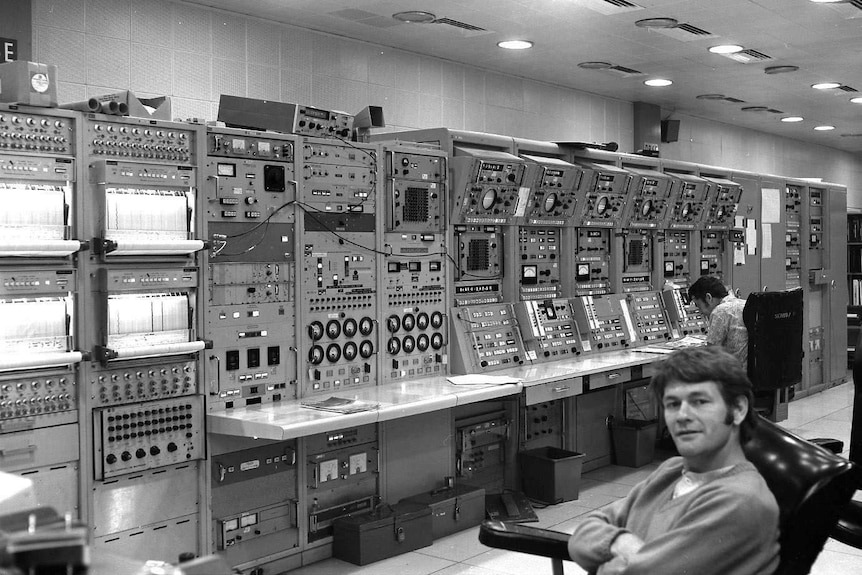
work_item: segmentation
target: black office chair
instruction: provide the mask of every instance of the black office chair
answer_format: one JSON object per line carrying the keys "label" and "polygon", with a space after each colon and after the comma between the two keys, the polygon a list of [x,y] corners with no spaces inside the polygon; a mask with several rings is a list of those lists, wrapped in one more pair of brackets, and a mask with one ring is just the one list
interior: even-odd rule
{"label": "black office chair", "polygon": [[[804,575],[809,573],[810,568],[838,520],[839,512],[845,509],[855,490],[857,478],[853,472],[856,468],[852,463],[795,435],[758,415],[758,425],[751,439],[744,447],[745,455],[760,471],[777,500],[780,508],[780,563],[775,575]],[[554,575],[563,575],[563,560],[569,560],[567,543],[570,536],[565,533],[515,524],[508,524],[496,521],[484,521],[480,528],[479,540],[487,546],[549,557],[552,561]]]}
{"label": "black office chair", "polygon": [[769,392],[799,384],[802,379],[803,333],[803,290],[798,288],[788,291],[754,292],[747,297],[743,313],[743,320],[748,332],[748,375],[754,386],[756,394],[769,396]]}
{"label": "black office chair", "polygon": [[[852,370],[854,389],[853,412],[852,416],[849,452],[849,458],[857,467],[857,489],[862,490],[862,330],[860,330],[857,340],[853,359]],[[846,544],[862,549],[862,501],[850,501],[840,513],[838,523],[831,534],[833,538]]]}

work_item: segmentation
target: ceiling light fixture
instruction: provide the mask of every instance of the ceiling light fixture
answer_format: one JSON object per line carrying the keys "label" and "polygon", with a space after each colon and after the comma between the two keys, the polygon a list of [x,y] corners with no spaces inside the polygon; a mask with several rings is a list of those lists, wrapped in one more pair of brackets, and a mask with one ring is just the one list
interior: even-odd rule
{"label": "ceiling light fixture", "polygon": [[799,116],[790,116],[782,118],[781,117],[781,121],[784,122],[789,123],[793,123],[800,122],[804,120],[804,118]]}
{"label": "ceiling light fixture", "polygon": [[419,24],[432,23],[437,19],[435,14],[425,11],[406,11],[402,12],[399,12],[392,15],[393,18],[402,22],[409,23],[415,23]]}
{"label": "ceiling light fixture", "polygon": [[814,130],[821,131],[825,131],[834,130],[835,128],[834,126],[830,125],[819,125],[821,126],[816,126],[815,125]]}
{"label": "ceiling light fixture", "polygon": [[811,85],[812,89],[823,90],[832,89],[837,88],[841,86],[841,84],[836,82],[824,82],[820,83],[816,83]]}
{"label": "ceiling light fixture", "polygon": [[745,49],[739,45],[728,44],[726,45],[721,45],[713,46],[708,49],[710,53],[719,54],[734,54],[742,51]]}
{"label": "ceiling light fixture", "polygon": [[850,99],[850,102],[856,104],[862,104],[862,97],[855,97]]}
{"label": "ceiling light fixture", "polygon": [[668,29],[677,27],[679,23],[677,19],[666,17],[658,17],[654,18],[641,19],[635,22],[635,26],[642,28],[651,28]]}
{"label": "ceiling light fixture", "polygon": [[651,79],[644,81],[645,85],[653,87],[663,87],[667,86],[672,85],[673,81],[666,79],[657,78],[655,79]]}
{"label": "ceiling light fixture", "polygon": [[764,69],[764,73],[770,75],[784,73],[795,72],[799,70],[799,67],[794,65],[779,65],[775,66],[769,66]]}
{"label": "ceiling light fixture", "polygon": [[501,48],[513,50],[519,50],[528,49],[533,47],[533,42],[525,40],[509,40],[505,41],[497,42],[497,46]]}

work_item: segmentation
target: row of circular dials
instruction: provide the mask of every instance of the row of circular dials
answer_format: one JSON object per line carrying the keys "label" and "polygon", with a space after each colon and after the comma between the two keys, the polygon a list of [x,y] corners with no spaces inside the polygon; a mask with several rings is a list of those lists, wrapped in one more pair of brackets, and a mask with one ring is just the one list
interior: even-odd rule
{"label": "row of circular dials", "polygon": [[387,350],[390,355],[396,355],[400,353],[411,353],[415,350],[422,352],[427,351],[429,347],[435,350],[440,350],[444,344],[443,334],[436,332],[430,335],[423,333],[414,338],[412,335],[406,335],[401,338],[394,336],[389,339],[387,343]]}
{"label": "row of circular dials", "polygon": [[387,328],[389,332],[395,333],[402,329],[409,332],[416,328],[420,330],[425,330],[430,326],[435,329],[440,329],[444,321],[444,317],[442,313],[438,311],[434,311],[430,315],[424,312],[421,312],[415,315],[412,313],[407,313],[400,317],[394,314],[390,315],[387,319]]}
{"label": "row of circular dials", "polygon": [[320,345],[314,345],[309,349],[308,360],[313,365],[320,365],[325,359],[332,363],[336,363],[343,358],[346,361],[353,361],[359,356],[363,359],[368,359],[374,354],[374,344],[369,340],[363,340],[358,344],[352,341],[346,342],[343,346],[336,343],[331,343],[325,348]]}
{"label": "row of circular dials", "polygon": [[346,337],[351,338],[358,332],[363,336],[367,336],[371,334],[373,330],[373,320],[366,316],[357,321],[352,318],[347,318],[342,322],[336,319],[329,320],[324,327],[323,322],[317,321],[312,322],[308,327],[308,335],[312,341],[320,341],[325,335],[330,339],[338,339],[342,334]]}
{"label": "row of circular dials", "polygon": [[[358,334],[364,337],[371,335],[374,327],[374,322],[370,317],[365,316],[360,319],[347,318],[342,321],[335,319],[329,320],[325,325],[320,321],[314,321],[308,325],[308,335],[314,343],[326,338],[334,340],[342,336],[351,338]],[[325,360],[336,364],[339,360],[352,361],[359,357],[366,360],[374,354],[374,344],[369,340],[365,339],[358,343],[350,340],[342,345],[335,343],[331,343],[325,347],[320,344],[313,345],[308,351],[308,360],[313,365],[319,365]]]}

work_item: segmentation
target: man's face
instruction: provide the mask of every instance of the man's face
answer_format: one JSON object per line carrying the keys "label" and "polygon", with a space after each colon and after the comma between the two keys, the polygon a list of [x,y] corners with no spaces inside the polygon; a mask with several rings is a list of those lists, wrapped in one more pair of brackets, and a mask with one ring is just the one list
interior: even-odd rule
{"label": "man's face", "polygon": [[712,295],[707,293],[703,299],[699,298],[692,298],[693,303],[697,308],[705,317],[709,317],[714,309],[719,303]]}
{"label": "man's face", "polygon": [[698,472],[707,471],[725,466],[727,454],[739,448],[739,426],[747,411],[747,404],[744,400],[733,406],[726,405],[717,383],[710,381],[696,383],[671,382],[664,390],[663,401],[665,421],[680,455],[685,458],[689,469]]}

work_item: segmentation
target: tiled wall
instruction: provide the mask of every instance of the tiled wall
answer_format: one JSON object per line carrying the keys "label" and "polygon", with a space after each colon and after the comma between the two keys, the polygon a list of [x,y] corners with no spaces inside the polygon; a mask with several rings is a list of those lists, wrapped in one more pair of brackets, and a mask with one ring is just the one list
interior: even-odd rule
{"label": "tiled wall", "polygon": [[[33,0],[33,60],[59,65],[59,101],[65,103],[128,88],[143,96],[171,95],[174,118],[216,119],[219,94],[310,104],[321,108],[357,112],[367,105],[382,106],[388,129],[447,127],[537,139],[621,143],[621,151],[630,151],[634,133],[631,103],[487,71],[429,57],[191,5],[162,0]],[[705,120],[676,116],[681,121],[679,143],[662,145],[662,157],[792,176],[819,177],[849,186],[849,205],[862,206],[862,160],[847,153]]]}

